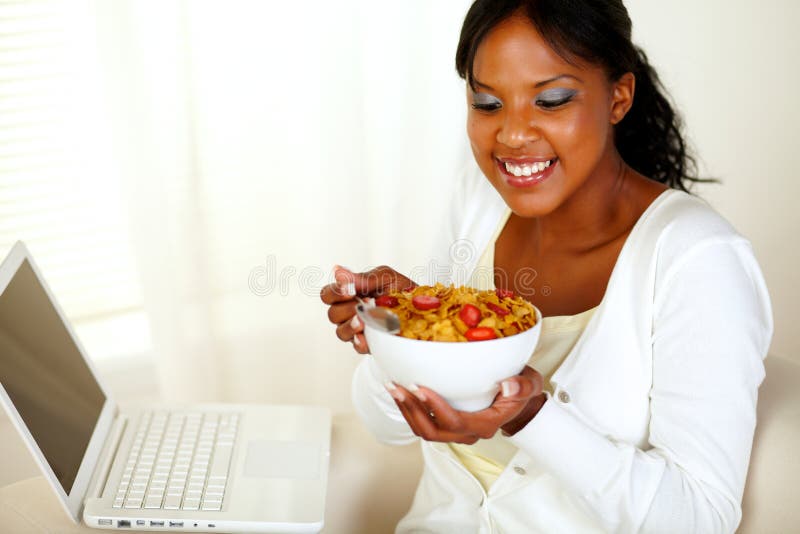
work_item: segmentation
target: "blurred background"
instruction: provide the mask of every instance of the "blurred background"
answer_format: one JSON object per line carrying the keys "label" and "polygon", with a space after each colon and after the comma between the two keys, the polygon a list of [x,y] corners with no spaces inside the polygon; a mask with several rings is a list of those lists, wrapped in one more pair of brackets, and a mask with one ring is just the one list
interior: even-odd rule
{"label": "blurred background", "polygon": [[[350,411],[349,379],[360,356],[336,338],[317,294],[331,279],[334,262],[358,270],[386,263],[405,273],[424,263],[458,171],[470,156],[466,138],[464,85],[455,73],[453,55],[468,0],[353,0],[292,2],[228,0],[114,0],[4,1],[0,1],[0,255],[4,256],[16,240],[25,240],[112,393],[126,399],[321,403],[339,413]],[[796,129],[800,116],[797,100],[800,4],[792,0],[749,2],[672,0],[627,0],[637,42],[646,49],[682,112],[704,173],[724,182],[696,190],[752,241],[771,291],[776,319],[772,352],[800,360],[800,337],[793,323],[797,318],[800,220]]]}

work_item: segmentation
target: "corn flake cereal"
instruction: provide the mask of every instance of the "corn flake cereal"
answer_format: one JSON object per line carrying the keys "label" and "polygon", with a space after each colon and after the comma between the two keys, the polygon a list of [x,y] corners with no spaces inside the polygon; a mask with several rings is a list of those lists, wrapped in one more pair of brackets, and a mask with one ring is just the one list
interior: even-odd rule
{"label": "corn flake cereal", "polygon": [[472,288],[438,285],[432,286],[418,286],[405,291],[394,291],[375,300],[377,304],[390,308],[400,318],[401,330],[399,335],[410,339],[454,342],[487,340],[505,337],[525,331],[536,324],[536,317],[533,305],[521,297],[508,290],[483,291]]}

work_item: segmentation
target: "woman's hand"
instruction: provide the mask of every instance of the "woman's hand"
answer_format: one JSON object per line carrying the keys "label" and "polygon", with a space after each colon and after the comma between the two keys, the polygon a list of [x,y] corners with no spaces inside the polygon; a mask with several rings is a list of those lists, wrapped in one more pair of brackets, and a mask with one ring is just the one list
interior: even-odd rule
{"label": "woman's hand", "polygon": [[504,380],[501,384],[501,390],[491,406],[478,412],[463,412],[454,409],[440,396],[428,388],[418,387],[413,391],[389,382],[386,386],[415,435],[428,441],[451,442],[472,444],[481,439],[490,439],[501,427],[506,434],[513,435],[529,423],[542,407],[546,399],[543,390],[543,377],[531,367],[527,366],[519,375]]}
{"label": "woman's hand", "polygon": [[368,354],[369,350],[363,332],[363,325],[355,313],[356,301],[355,296],[364,298],[378,296],[393,290],[403,290],[417,285],[411,280],[387,266],[382,266],[363,273],[354,273],[340,266],[335,266],[334,273],[336,282],[322,288],[320,298],[324,303],[330,305],[328,312],[328,318],[333,324],[337,325],[336,330],[337,337],[345,342],[352,342],[356,351],[361,354]]}

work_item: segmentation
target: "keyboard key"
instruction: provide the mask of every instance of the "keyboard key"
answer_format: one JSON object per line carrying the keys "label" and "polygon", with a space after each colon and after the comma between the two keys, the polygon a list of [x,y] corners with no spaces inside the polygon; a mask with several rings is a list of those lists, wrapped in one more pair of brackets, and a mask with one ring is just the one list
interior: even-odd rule
{"label": "keyboard key", "polygon": [[201,505],[201,509],[205,511],[217,511],[221,510],[221,500],[204,500]]}
{"label": "keyboard key", "polygon": [[160,509],[162,502],[162,497],[150,497],[145,500],[144,507],[146,509]]}
{"label": "keyboard key", "polygon": [[217,489],[221,488],[224,489],[227,481],[227,477],[214,477],[210,478],[206,485],[207,488],[213,488]]}
{"label": "keyboard key", "polygon": [[164,500],[164,509],[179,509],[181,501],[181,496],[172,496],[168,495]]}

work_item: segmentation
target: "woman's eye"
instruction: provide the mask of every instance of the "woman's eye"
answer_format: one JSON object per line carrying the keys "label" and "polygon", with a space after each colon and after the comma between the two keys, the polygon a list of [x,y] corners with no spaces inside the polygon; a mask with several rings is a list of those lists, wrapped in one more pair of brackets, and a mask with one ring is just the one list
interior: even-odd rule
{"label": "woman's eye", "polygon": [[473,109],[483,111],[496,111],[502,107],[502,102],[495,97],[484,93],[477,93],[473,95],[473,102],[471,106]]}
{"label": "woman's eye", "polygon": [[476,110],[485,111],[495,111],[500,109],[501,105],[496,103],[488,104],[482,104],[477,102],[472,104],[472,108]]}
{"label": "woman's eye", "polygon": [[573,99],[577,92],[573,90],[563,89],[552,89],[539,94],[535,99],[535,104],[540,107],[546,109],[551,109],[559,107],[569,102]]}

